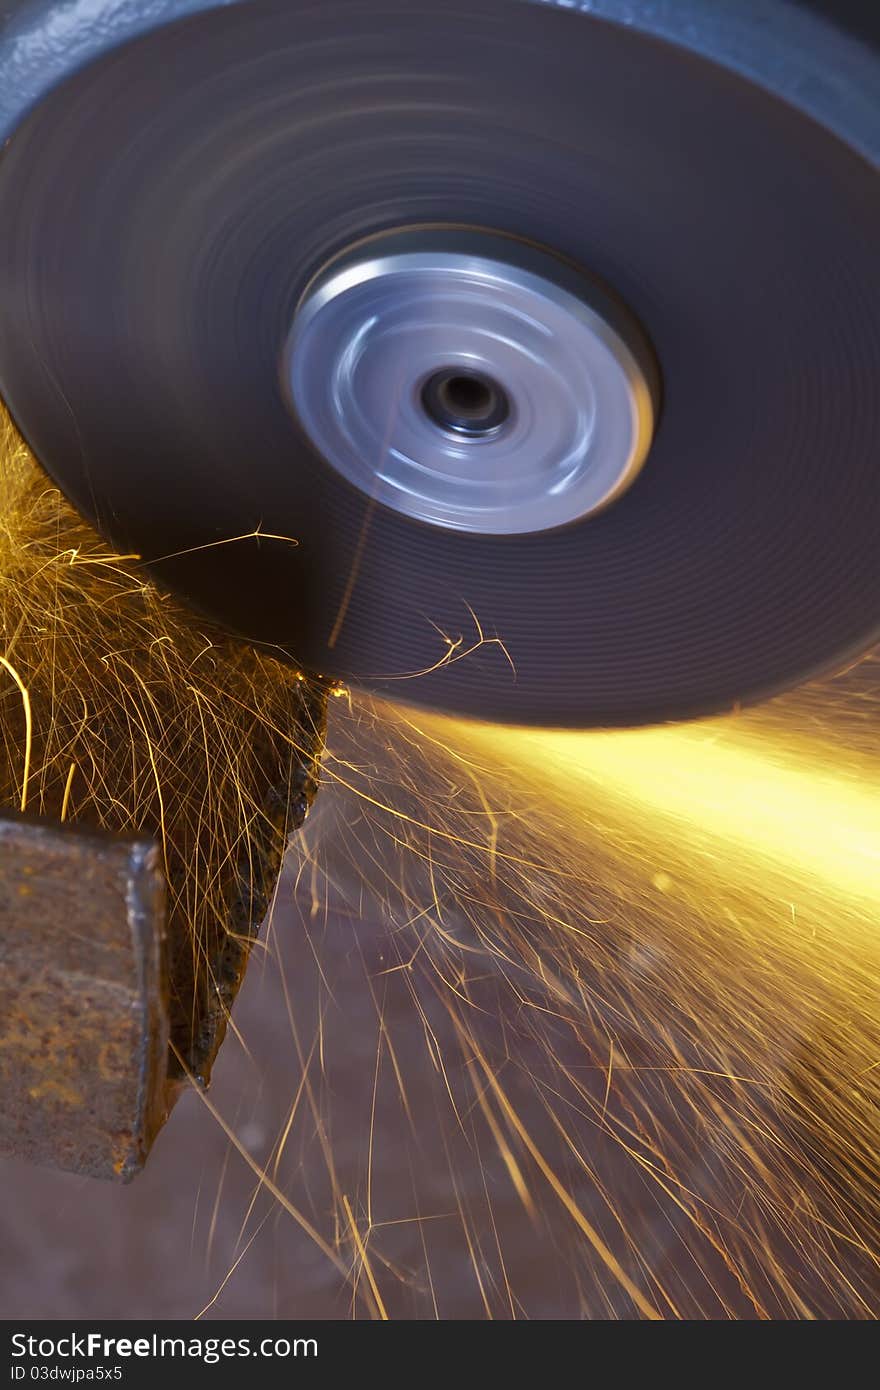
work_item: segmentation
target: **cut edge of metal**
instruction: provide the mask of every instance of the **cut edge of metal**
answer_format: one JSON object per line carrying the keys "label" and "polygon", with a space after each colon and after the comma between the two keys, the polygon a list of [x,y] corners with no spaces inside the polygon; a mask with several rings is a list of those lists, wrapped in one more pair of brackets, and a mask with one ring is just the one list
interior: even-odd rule
{"label": "cut edge of metal", "polygon": [[159,850],[155,842],[138,839],[132,843],[130,863],[131,873],[126,893],[128,919],[135,947],[135,959],[142,1010],[140,1076],[134,1145],[128,1161],[118,1173],[122,1181],[127,1182],[143,1168],[153,1144],[169,1113],[171,1106],[168,1086],[170,1027],[168,968],[167,950],[166,885],[159,866]]}

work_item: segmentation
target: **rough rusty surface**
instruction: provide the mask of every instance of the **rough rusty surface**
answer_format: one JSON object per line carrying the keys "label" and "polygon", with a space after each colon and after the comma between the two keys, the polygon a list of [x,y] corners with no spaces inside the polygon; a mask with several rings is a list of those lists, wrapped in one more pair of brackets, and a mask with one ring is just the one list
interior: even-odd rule
{"label": "rough rusty surface", "polygon": [[167,982],[164,977],[165,887],[154,843],[147,839],[112,836],[22,817],[0,817],[0,1151],[97,1176],[128,1178],[141,1167],[164,1116],[168,1045]]}
{"label": "rough rusty surface", "polygon": [[[244,974],[251,947],[268,912],[288,837],[302,826],[317,790],[319,767],[326,731],[326,690],[304,682],[297,689],[295,710],[296,748],[268,729],[258,736],[251,751],[263,774],[265,787],[260,816],[254,818],[239,857],[226,867],[222,889],[227,915],[205,931],[194,953],[192,933],[179,911],[171,913],[168,937],[172,1055],[169,1062],[170,1078],[180,1080],[188,1073],[207,1087],[214,1060],[225,1035],[230,1010]],[[186,902],[185,881],[192,858],[184,830],[182,840],[175,840],[168,858],[172,902]]]}
{"label": "rough rusty surface", "polygon": [[[314,796],[325,731],[326,692],[303,684],[296,713],[297,745],[268,733],[255,753],[265,778],[266,795],[239,857],[226,867],[222,898],[228,911],[197,943],[183,906],[198,844],[182,836],[165,845],[164,857],[150,836],[133,837],[0,812],[0,1152],[94,1176],[130,1179],[141,1167],[188,1074],[207,1086],[254,940],[269,907],[289,834],[302,824]],[[165,921],[167,900],[178,905]]]}

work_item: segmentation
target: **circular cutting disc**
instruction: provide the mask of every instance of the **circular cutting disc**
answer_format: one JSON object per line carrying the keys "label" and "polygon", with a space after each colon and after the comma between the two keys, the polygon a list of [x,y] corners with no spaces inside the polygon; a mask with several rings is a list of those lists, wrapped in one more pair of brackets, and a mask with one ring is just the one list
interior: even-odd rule
{"label": "circular cutting disc", "polygon": [[[201,12],[115,46],[57,85],[20,121],[0,163],[0,390],[35,451],[66,492],[119,546],[139,552],[160,579],[211,617],[315,670],[402,698],[485,718],[573,726],[648,722],[717,711],[776,691],[865,649],[880,630],[880,202],[876,164],[876,94],[861,101],[872,50],[859,44],[846,95],[815,76],[824,25],[772,4],[773,24],[794,26],[760,83],[748,76],[756,6],[742,5],[731,44],[706,20],[707,41],[680,48],[639,21],[656,6],[598,4],[606,16],[520,0],[302,0],[254,0]],[[608,285],[640,323],[659,361],[663,401],[650,453],[633,485],[607,509],[562,528],[498,536],[445,528],[384,506],[327,465],[289,405],[281,363],[302,294],[324,264],[363,237],[435,224],[483,228],[548,249]]]}

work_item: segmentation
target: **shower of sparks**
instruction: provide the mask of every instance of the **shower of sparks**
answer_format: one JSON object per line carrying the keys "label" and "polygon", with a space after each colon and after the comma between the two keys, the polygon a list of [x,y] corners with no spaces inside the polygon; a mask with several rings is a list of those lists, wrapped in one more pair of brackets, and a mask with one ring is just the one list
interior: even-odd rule
{"label": "shower of sparks", "polygon": [[[315,815],[297,838],[244,994],[267,990],[270,1003],[228,1045],[255,1077],[231,1119],[203,1095],[206,1123],[219,1126],[254,1181],[233,1249],[214,1252],[219,1206],[227,1197],[227,1163],[214,1199],[192,1215],[218,1277],[204,1316],[222,1315],[268,1239],[293,1268],[295,1298],[273,1309],[280,1316],[338,1313],[378,1317],[874,1317],[880,1314],[880,663],[876,659],[752,712],[688,727],[580,735],[469,724],[357,698],[338,701]],[[224,711],[239,698],[271,728],[278,715],[273,682],[290,679],[271,664],[231,676],[222,697],[165,663],[146,692],[131,681],[138,662],[116,644],[101,665],[99,686],[80,690],[81,715],[56,727],[29,767],[30,797],[72,809],[104,788],[119,802],[118,750],[89,712],[114,682],[123,684],[139,797],[152,803],[176,767],[166,740],[155,772],[149,735],[169,726],[142,722],[164,680],[190,692],[180,728],[206,755],[210,793],[193,812],[221,846],[237,818],[235,782],[248,775],[245,745]],[[5,654],[31,692],[38,731],[51,675],[51,647],[18,631],[19,593],[7,607]],[[22,694],[9,678],[1,694],[8,728],[9,801],[22,795]],[[161,601],[148,597],[151,640],[166,647]],[[254,1157],[248,1107],[274,1139]],[[190,885],[194,919],[206,916],[204,876]],[[21,651],[43,651],[47,662],[28,683]],[[282,1069],[274,1106],[260,1088]],[[27,610],[35,632],[55,607]]]}
{"label": "shower of sparks", "polygon": [[[337,1125],[329,1099],[341,1085],[335,1029],[352,1030],[352,995],[375,1011],[373,1043],[364,1023],[350,1049],[372,1047],[375,1060],[363,1152],[349,1131],[334,1158],[334,1181],[361,1191],[368,1249],[387,1251],[383,1293],[393,1312],[698,1316],[874,1316],[880,1309],[880,938],[880,768],[873,744],[880,711],[880,663],[867,661],[853,671],[744,715],[679,728],[588,734],[503,729],[355,701],[330,743],[323,806],[297,845],[297,899],[313,960],[321,1123]],[[450,1293],[451,1251],[472,1270],[468,1295]],[[440,1165],[449,1201],[431,1209]]]}
{"label": "shower of sparks", "polygon": [[[249,923],[264,912],[262,865],[274,844],[280,850],[283,834],[286,768],[306,766],[309,750],[307,685],[297,672],[199,622],[184,607],[148,582],[136,556],[116,554],[80,519],[38,467],[6,417],[0,413],[0,806],[123,832],[144,831],[160,839],[174,920],[175,980],[184,982],[172,1002],[176,1032],[189,1057],[200,1058],[203,1016],[216,1017],[230,991],[229,981],[247,953]],[[220,544],[291,542],[262,531]],[[225,981],[213,976],[222,945]],[[230,940],[234,913],[239,936]]]}
{"label": "shower of sparks", "polygon": [[[692,727],[584,734],[518,730],[512,739],[510,730],[457,724],[446,733],[451,742],[484,751],[512,773],[525,768],[555,798],[568,804],[575,816],[589,818],[595,797],[619,796],[650,813],[680,821],[682,837],[720,840],[729,847],[731,862],[739,868],[743,856],[765,857],[807,884],[815,877],[838,897],[850,897],[880,904],[880,776],[870,770],[850,779],[835,773],[833,749],[780,744],[740,734],[735,720]],[[675,834],[674,826],[666,824],[666,834]]]}
{"label": "shower of sparks", "polygon": [[875,733],[880,715],[880,663],[875,658],[841,676],[727,720],[644,731],[577,734],[495,728],[356,699],[336,709],[318,812],[292,846],[291,889],[283,891],[265,950],[285,981],[299,1096],[271,1161],[333,1222],[352,1259],[352,1288],[376,1287],[388,1316],[874,1317],[880,1312],[880,772]]}

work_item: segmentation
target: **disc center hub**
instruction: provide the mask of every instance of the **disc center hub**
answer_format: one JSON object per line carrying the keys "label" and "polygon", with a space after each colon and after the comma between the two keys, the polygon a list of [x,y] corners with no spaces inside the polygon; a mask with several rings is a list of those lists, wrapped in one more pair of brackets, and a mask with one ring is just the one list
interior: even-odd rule
{"label": "disc center hub", "polygon": [[600,282],[549,252],[502,234],[473,229],[428,227],[378,234],[334,258],[309,284],[299,303],[282,362],[282,382],[294,415],[326,462],[372,499],[406,515],[444,528],[499,535],[536,532],[564,525],[598,511],[628,488],[644,462],[654,431],[658,376],[651,348],[630,312]]}
{"label": "disc center hub", "polygon": [[422,404],[429,418],[440,428],[460,437],[479,439],[495,434],[510,416],[510,405],[508,395],[502,386],[483,372],[453,367],[434,372],[425,382],[421,392]]}

